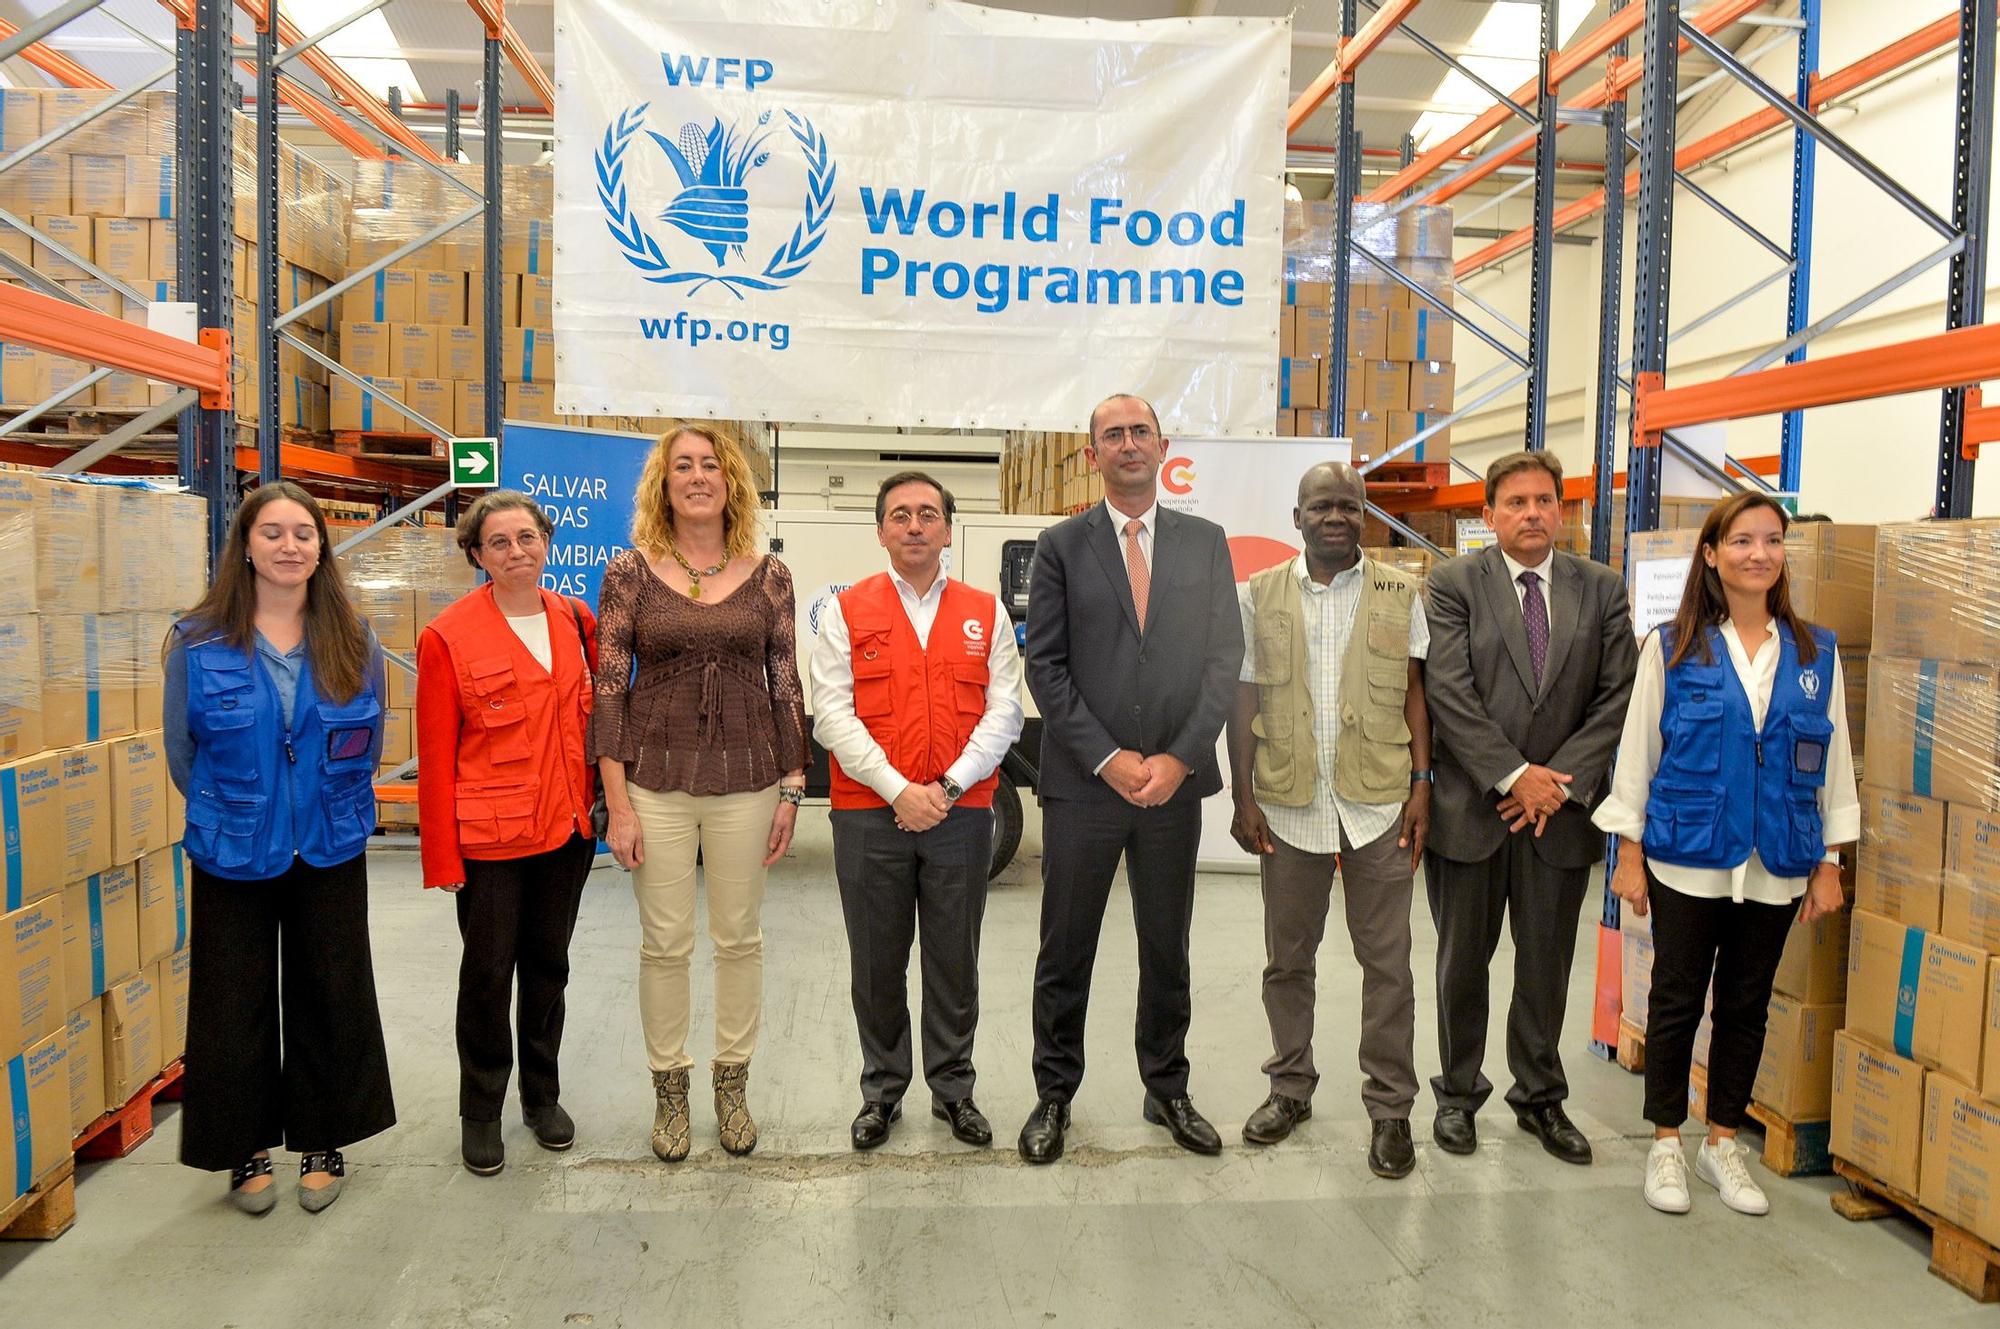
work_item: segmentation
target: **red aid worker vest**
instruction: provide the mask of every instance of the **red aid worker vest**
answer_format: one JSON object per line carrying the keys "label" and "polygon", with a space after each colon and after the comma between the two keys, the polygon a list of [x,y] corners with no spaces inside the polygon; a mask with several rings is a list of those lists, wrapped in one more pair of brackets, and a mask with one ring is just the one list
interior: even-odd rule
{"label": "red aid worker vest", "polygon": [[[837,597],[849,634],[855,712],[898,772],[911,781],[922,785],[937,781],[960,756],[986,708],[989,646],[997,608],[996,596],[947,578],[927,646],[921,643],[888,573],[879,573],[860,582]],[[831,754],[831,805],[841,809],[878,808],[887,805],[870,787],[846,775]],[[960,806],[991,807],[997,773],[965,789]]]}

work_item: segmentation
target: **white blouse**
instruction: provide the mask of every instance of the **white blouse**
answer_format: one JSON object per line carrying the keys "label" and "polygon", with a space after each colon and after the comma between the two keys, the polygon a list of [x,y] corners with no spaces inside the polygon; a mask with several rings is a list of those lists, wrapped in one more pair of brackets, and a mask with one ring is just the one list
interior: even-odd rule
{"label": "white blouse", "polygon": [[[1650,786],[1660,764],[1662,744],[1660,723],[1665,691],[1665,665],[1659,632],[1651,632],[1642,647],[1610,792],[1593,814],[1594,825],[1633,842],[1643,842]],[[1834,730],[1827,755],[1826,779],[1817,796],[1829,863],[1839,861],[1831,847],[1857,841],[1860,830],[1860,808],[1852,761],[1842,669],[1835,655],[1828,707]],[[1704,869],[1649,860],[1648,865],[1660,882],[1683,894],[1700,898],[1787,905],[1805,892],[1809,878],[1779,878],[1766,870],[1754,848],[1745,862],[1728,869]],[[1720,631],[1740,686],[1745,689],[1754,724],[1761,730],[1773,690],[1781,647],[1775,621],[1754,658],[1747,656],[1733,621],[1723,623]]]}

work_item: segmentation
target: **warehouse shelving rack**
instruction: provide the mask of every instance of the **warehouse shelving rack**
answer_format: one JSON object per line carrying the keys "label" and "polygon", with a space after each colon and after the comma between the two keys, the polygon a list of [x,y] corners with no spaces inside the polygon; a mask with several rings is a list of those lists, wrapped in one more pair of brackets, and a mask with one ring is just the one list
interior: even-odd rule
{"label": "warehouse shelving rack", "polygon": [[[348,379],[355,376],[287,330],[302,317],[456,226],[483,221],[487,272],[499,269],[501,236],[501,61],[512,64],[547,108],[554,108],[554,87],[506,16],[503,0],[466,0],[483,27],[482,72],[478,109],[488,149],[482,189],[474,189],[445,168],[445,159],[320,50],[321,43],[390,0],[363,0],[357,9],[308,36],[261,0],[160,0],[175,19],[175,44],[162,68],[128,89],[115,89],[41,41],[104,0],[70,0],[25,26],[0,25],[0,61],[19,54],[65,86],[112,91],[107,101],[0,160],[3,172],[171,76],[177,95],[178,298],[195,305],[198,340],[175,339],[83,306],[65,289],[4,254],[0,263],[31,289],[0,288],[0,337],[99,366],[96,373],[0,425],[0,459],[46,464],[59,471],[159,469],[157,464],[115,456],[125,443],[177,416],[180,433],[178,469],[188,487],[209,500],[212,554],[233,516],[239,472],[309,479],[329,488],[386,488],[398,517],[449,492],[429,471],[285,443],[278,432],[278,349],[284,342]],[[443,227],[356,271],[316,298],[278,313],[278,112],[281,105],[301,114],[358,157],[407,161],[434,172],[470,201],[465,212]],[[258,378],[261,394],[256,449],[238,448],[230,387],[234,184],[232,146],[236,66],[255,73],[258,201]],[[121,369],[177,385],[183,392],[77,453],[6,438],[101,377]],[[499,295],[489,283],[485,292],[486,432],[498,435],[502,413]],[[150,301],[19,218],[0,210],[0,224],[12,226],[140,306]],[[237,47],[231,20],[239,8],[256,25],[255,47]],[[296,61],[325,85],[316,90],[285,69]],[[427,489],[414,503],[393,501]]]}

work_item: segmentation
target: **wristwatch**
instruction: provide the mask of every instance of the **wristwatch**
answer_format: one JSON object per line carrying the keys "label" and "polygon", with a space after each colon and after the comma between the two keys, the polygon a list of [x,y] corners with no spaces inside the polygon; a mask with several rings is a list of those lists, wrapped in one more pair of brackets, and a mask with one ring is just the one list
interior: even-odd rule
{"label": "wristwatch", "polygon": [[965,791],[956,781],[947,776],[942,776],[938,782],[940,787],[948,801],[955,803],[962,797]]}
{"label": "wristwatch", "polygon": [[797,807],[802,805],[805,793],[803,787],[796,787],[780,786],[778,793],[781,801]]}
{"label": "wristwatch", "polygon": [[1411,776],[1412,783],[1435,783],[1435,773],[1433,769],[1425,769],[1423,770],[1413,770]]}

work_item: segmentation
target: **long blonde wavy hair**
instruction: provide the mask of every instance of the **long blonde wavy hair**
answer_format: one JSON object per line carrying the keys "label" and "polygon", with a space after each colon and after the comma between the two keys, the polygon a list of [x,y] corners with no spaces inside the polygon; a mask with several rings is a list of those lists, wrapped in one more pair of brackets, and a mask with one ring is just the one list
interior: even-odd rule
{"label": "long blonde wavy hair", "polygon": [[673,443],[683,436],[692,435],[708,442],[720,464],[727,491],[724,512],[725,555],[730,561],[757,553],[759,495],[742,446],[728,430],[712,421],[674,421],[661,436],[648,457],[640,479],[631,534],[633,545],[651,558],[665,558],[674,540],[673,515],[668,495],[669,463]]}

